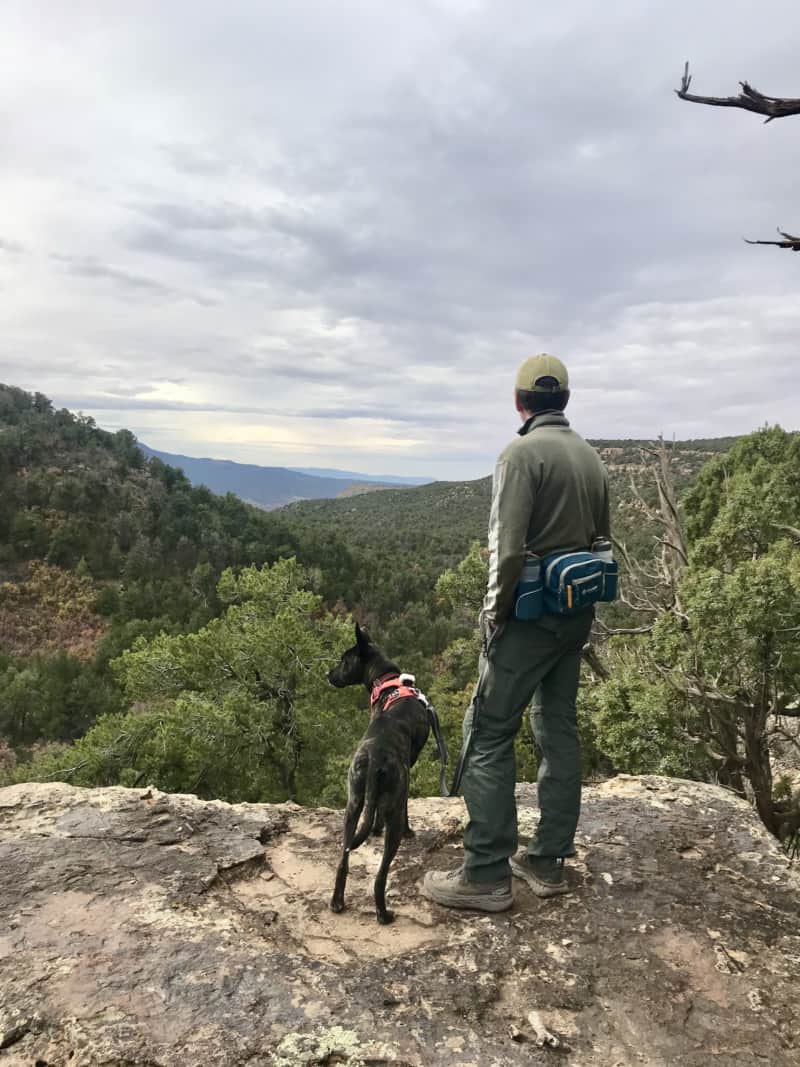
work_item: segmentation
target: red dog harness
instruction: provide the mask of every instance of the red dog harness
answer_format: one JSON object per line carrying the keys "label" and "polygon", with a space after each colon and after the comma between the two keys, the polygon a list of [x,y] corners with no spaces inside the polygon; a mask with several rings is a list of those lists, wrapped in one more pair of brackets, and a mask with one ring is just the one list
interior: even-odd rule
{"label": "red dog harness", "polygon": [[384,711],[397,700],[409,697],[419,700],[420,694],[419,690],[401,680],[401,679],[412,676],[402,675],[390,675],[382,680],[378,679],[373,685],[370,695],[370,706],[372,710],[385,693],[389,693],[382,707]]}

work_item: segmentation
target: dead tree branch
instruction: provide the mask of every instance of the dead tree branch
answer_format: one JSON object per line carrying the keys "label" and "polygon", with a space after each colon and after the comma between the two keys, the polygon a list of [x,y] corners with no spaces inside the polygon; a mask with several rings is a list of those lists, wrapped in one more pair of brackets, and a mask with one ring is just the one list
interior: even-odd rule
{"label": "dead tree branch", "polygon": [[[777,529],[783,530],[789,533],[792,539],[800,546],[800,529],[789,525],[775,523],[773,526]],[[797,238],[798,242],[800,242],[800,238]]]}
{"label": "dead tree branch", "polygon": [[741,92],[738,96],[728,97],[718,97],[702,96],[689,93],[692,78],[689,72],[689,64],[687,60],[680,88],[675,90],[679,98],[687,101],[714,106],[738,108],[767,116],[765,122],[800,113],[800,98],[783,98],[767,96],[756,90],[746,82],[740,82]]}
{"label": "dead tree branch", "polygon": [[583,657],[587,664],[597,677],[604,681],[610,677],[610,673],[601,660],[596,649],[591,644],[587,643],[583,648]]}
{"label": "dead tree branch", "polygon": [[651,565],[647,566],[632,557],[624,544],[615,539],[614,543],[624,562],[626,579],[621,595],[621,601],[634,611],[653,617],[666,610],[679,617],[684,617],[678,589],[681,577],[688,562],[688,549],[677,499],[672,469],[676,446],[668,447],[661,436],[655,446],[640,449],[649,476],[653,477],[658,501],[654,506],[646,502],[633,476],[630,481],[633,507],[648,520],[660,528],[654,538],[659,549]]}
{"label": "dead tree branch", "polygon": [[782,240],[752,240],[744,238],[745,243],[753,245],[765,245],[774,246],[795,251],[800,251],[800,237],[791,235],[783,231],[778,228],[777,232],[781,234]]}
{"label": "dead tree branch", "polygon": [[633,636],[651,633],[654,627],[655,623],[638,627],[608,628],[602,621],[597,620],[596,624],[600,633],[606,637],[624,635]]}

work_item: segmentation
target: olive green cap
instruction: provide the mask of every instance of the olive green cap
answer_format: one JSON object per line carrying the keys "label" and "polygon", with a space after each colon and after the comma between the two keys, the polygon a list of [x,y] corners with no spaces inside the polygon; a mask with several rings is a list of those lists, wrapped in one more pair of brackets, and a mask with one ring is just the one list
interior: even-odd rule
{"label": "olive green cap", "polygon": [[[543,353],[528,358],[521,364],[516,377],[516,389],[521,390],[547,393],[567,391],[569,383],[567,369],[557,357]],[[554,378],[559,385],[541,384],[536,384],[542,378]]]}

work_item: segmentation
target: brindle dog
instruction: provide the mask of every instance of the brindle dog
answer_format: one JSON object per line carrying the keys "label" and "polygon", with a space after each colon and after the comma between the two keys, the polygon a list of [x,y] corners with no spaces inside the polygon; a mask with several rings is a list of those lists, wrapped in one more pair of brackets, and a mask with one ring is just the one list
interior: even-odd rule
{"label": "brindle dog", "polygon": [[[342,853],[330,906],[335,913],[343,910],[350,852],[360,846],[371,832],[384,832],[384,852],[374,885],[374,896],[378,922],[386,925],[394,920],[394,913],[386,908],[385,889],[388,870],[404,835],[411,835],[407,812],[410,768],[416,761],[429,735],[429,713],[421,701],[409,696],[396,699],[384,710],[386,693],[372,706],[370,724],[354,755],[348,773],[348,801],[345,813]],[[370,694],[376,681],[400,675],[400,671],[371,641],[366,631],[356,624],[356,644],[344,653],[339,663],[328,675],[328,679],[336,688],[363,683]]]}

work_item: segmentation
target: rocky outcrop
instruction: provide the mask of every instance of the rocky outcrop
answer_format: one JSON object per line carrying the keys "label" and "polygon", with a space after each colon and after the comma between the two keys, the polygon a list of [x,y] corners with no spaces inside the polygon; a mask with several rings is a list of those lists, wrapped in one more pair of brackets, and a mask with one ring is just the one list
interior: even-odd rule
{"label": "rocky outcrop", "polygon": [[[390,928],[376,924],[369,885],[380,855],[374,842],[354,854],[345,913],[328,911],[341,822],[339,813],[293,806],[229,805],[148,790],[81,790],[58,784],[19,784],[0,793],[0,1064],[52,1067],[100,1065],[293,1067],[297,1065],[506,1065],[562,1062],[577,1067],[624,1065],[797,1064],[800,1053],[800,887],[785,858],[744,803],[714,787],[656,778],[619,778],[586,791],[573,895],[542,902],[518,886],[514,910],[494,917],[440,910],[419,896],[422,871],[459,862],[461,801],[418,800],[410,806],[417,837],[404,843],[389,879],[389,901],[399,916]],[[535,790],[520,788],[520,826],[529,832],[535,821]]]}

